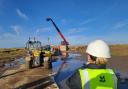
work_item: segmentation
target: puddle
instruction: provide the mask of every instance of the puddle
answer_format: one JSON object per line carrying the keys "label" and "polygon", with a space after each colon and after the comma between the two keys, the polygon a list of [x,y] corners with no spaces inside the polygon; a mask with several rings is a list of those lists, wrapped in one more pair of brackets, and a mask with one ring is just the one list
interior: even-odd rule
{"label": "puddle", "polygon": [[20,65],[25,63],[24,58],[19,58],[17,59],[16,59],[7,63],[6,63],[2,66],[0,67],[5,68],[14,68],[18,66],[20,66]]}
{"label": "puddle", "polygon": [[77,56],[82,56],[79,54],[74,53],[76,54],[74,54],[70,53],[68,58],[66,59],[66,63],[64,63],[63,67],[60,69],[59,69],[60,67],[64,61],[63,60],[59,60],[56,62],[52,63],[53,68],[53,72],[58,72],[58,69],[59,71],[59,73],[57,74],[58,75],[54,77],[55,80],[58,85],[59,83],[59,82],[63,80],[73,74],[75,70],[82,66],[83,66],[83,65],[85,62],[85,60],[78,60]]}
{"label": "puddle", "polygon": [[[61,60],[61,57],[57,59],[59,60],[52,62],[52,69],[53,67],[52,71],[55,73],[56,73],[58,72],[57,76],[54,77],[54,79],[59,86],[59,82],[60,82],[66,78],[72,75],[75,71],[77,69],[82,66],[83,66],[84,63],[86,63],[85,59],[80,54],[76,53],[69,53],[69,55],[66,60],[62,68],[60,68],[60,67],[64,61],[65,60]],[[25,62],[24,58],[17,58],[19,59],[15,59],[15,60],[8,63],[6,63],[1,67],[0,68],[17,68],[17,66],[21,66],[20,65],[25,63]],[[119,80],[119,87],[123,87],[119,89],[128,89],[126,88],[122,88],[124,87],[128,87],[128,81],[127,84],[121,84]],[[118,71],[116,72],[120,74],[120,71]],[[59,72],[58,71],[59,69]]]}
{"label": "puddle", "polygon": [[[61,66],[64,61],[60,60],[58,60],[57,62],[53,62],[52,64],[53,66],[53,72],[58,72],[58,70],[61,71],[57,74],[59,75],[54,76],[54,79],[58,86],[59,84],[60,86],[60,82],[69,77],[75,72],[75,70],[82,66],[84,62],[85,63],[87,61],[83,60],[79,60],[78,61],[77,56],[82,56],[80,54],[72,54],[70,53],[68,58],[67,59],[65,64],[64,62],[64,66],[60,69],[59,70],[60,66],[60,64]],[[128,87],[128,78],[123,84],[121,79],[120,79],[118,79],[118,89],[127,89]],[[124,75],[120,73],[122,72],[118,71],[117,72],[119,74],[121,74],[121,76],[125,77],[124,76]],[[82,58],[84,57],[80,57]],[[126,75],[128,75],[127,73]]]}
{"label": "puddle", "polygon": [[68,58],[75,58],[81,56],[80,54],[76,53],[70,53]]}

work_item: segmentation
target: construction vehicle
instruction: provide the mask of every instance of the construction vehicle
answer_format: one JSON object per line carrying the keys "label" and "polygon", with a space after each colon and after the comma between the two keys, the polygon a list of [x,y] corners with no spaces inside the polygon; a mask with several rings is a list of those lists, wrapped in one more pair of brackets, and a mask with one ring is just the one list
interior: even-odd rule
{"label": "construction vehicle", "polygon": [[29,39],[26,43],[26,49],[28,53],[28,57],[26,57],[26,64],[28,68],[32,68],[33,66],[37,65],[37,60],[39,60],[39,56],[41,48],[41,42],[36,40],[35,41],[35,37],[34,40],[31,40],[29,36]]}
{"label": "construction vehicle", "polygon": [[38,63],[40,64],[40,62],[36,63],[36,61],[37,61],[41,60],[39,59],[41,55],[40,56],[41,52],[45,53],[43,55],[44,57],[48,57],[48,58],[52,56],[52,55],[59,56],[61,53],[63,56],[67,56],[68,55],[67,50],[68,52],[68,46],[69,44],[59,29],[55,23],[51,18],[47,18],[47,21],[51,21],[53,25],[53,27],[54,25],[58,33],[62,39],[61,44],[60,43],[59,47],[54,47],[56,46],[53,47],[49,45],[43,46],[41,46],[41,42],[37,40],[35,40],[35,37],[33,42],[29,37],[29,39],[26,44],[26,49],[27,49],[30,56],[29,58],[29,62],[28,59],[26,60],[28,61],[27,64],[27,66],[28,64],[30,69],[32,67],[39,64]]}
{"label": "construction vehicle", "polygon": [[48,18],[45,20],[50,21],[51,21],[53,25],[56,29],[56,30],[61,38],[62,40],[60,46],[59,44],[59,49],[62,55],[66,56],[67,55],[68,47],[69,43],[68,42],[63,35],[55,23],[51,18]]}
{"label": "construction vehicle", "polygon": [[26,49],[28,53],[28,56],[30,56],[25,58],[27,58],[26,61],[27,61],[26,64],[29,69],[36,66],[42,65],[40,60],[44,60],[39,58],[41,58],[41,56],[44,57],[50,57],[51,55],[51,53],[50,48],[51,50],[50,46],[42,46],[40,41],[36,40],[35,41],[35,37],[33,41],[29,38],[29,39],[26,44]]}
{"label": "construction vehicle", "polygon": [[40,41],[36,41],[34,37],[34,41],[31,40],[29,36],[29,39],[26,44],[26,49],[32,51],[30,50],[36,49],[40,49],[41,47],[41,42]]}

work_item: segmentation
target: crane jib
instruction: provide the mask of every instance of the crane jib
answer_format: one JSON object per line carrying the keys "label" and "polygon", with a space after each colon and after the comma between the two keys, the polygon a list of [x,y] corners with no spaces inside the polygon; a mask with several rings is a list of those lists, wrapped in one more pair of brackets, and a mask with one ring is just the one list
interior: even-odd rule
{"label": "crane jib", "polygon": [[48,18],[45,20],[49,21],[53,22],[52,23],[55,27],[58,33],[59,34],[66,45],[69,45],[69,43],[68,43],[63,35],[59,29],[51,18]]}

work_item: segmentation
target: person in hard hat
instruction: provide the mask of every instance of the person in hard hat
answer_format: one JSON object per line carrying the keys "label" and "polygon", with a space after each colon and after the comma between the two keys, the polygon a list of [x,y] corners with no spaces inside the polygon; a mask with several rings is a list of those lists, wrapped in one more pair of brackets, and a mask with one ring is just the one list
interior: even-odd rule
{"label": "person in hard hat", "polygon": [[109,46],[103,41],[101,40],[96,40],[92,42],[87,46],[86,52],[87,60],[87,64],[83,67],[79,69],[70,77],[66,80],[66,82],[67,86],[71,89],[117,89],[117,78],[114,72],[110,69],[106,69],[107,59],[111,57],[110,54]]}

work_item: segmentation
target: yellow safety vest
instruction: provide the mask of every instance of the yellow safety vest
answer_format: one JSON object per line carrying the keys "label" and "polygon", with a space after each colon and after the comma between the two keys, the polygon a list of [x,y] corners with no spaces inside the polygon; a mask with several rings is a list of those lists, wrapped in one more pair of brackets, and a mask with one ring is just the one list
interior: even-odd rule
{"label": "yellow safety vest", "polygon": [[114,70],[108,69],[79,69],[80,76],[82,85],[82,89],[117,89],[117,78],[113,71]]}
{"label": "yellow safety vest", "polygon": [[45,51],[44,57],[45,56],[46,57],[50,57],[51,55],[50,51]]}

